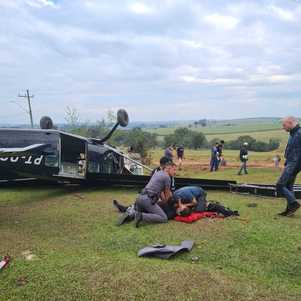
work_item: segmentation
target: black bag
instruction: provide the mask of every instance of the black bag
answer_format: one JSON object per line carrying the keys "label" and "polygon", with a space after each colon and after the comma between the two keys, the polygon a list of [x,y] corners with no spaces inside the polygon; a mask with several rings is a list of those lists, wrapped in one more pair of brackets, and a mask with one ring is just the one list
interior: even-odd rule
{"label": "black bag", "polygon": [[225,217],[234,216],[239,216],[239,215],[238,211],[234,211],[228,208],[227,208],[218,202],[210,202],[207,207],[207,211],[214,212],[221,214]]}

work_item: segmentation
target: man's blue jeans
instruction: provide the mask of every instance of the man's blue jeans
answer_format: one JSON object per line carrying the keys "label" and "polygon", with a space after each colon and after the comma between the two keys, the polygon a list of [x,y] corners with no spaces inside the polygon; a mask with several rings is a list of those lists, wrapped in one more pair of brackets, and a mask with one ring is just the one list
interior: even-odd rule
{"label": "man's blue jeans", "polygon": [[286,198],[288,206],[289,205],[297,201],[293,189],[297,174],[295,170],[295,166],[289,164],[287,164],[276,184],[277,192],[279,192]]}
{"label": "man's blue jeans", "polygon": [[211,158],[210,167],[210,171],[217,171],[218,167],[218,159],[216,157],[212,157],[214,158]]}

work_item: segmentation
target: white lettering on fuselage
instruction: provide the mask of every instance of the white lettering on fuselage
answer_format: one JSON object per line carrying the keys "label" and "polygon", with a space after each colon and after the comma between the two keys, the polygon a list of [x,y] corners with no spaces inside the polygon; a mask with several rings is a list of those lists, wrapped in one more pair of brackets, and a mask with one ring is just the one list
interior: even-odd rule
{"label": "white lettering on fuselage", "polygon": [[23,161],[24,164],[29,165],[33,165],[40,166],[44,157],[44,155],[41,155],[41,156],[34,158],[32,157],[34,156],[29,156],[27,159],[25,156],[19,157],[8,157],[0,158],[0,161],[14,163],[18,163],[20,160],[20,163],[22,163],[21,161]]}

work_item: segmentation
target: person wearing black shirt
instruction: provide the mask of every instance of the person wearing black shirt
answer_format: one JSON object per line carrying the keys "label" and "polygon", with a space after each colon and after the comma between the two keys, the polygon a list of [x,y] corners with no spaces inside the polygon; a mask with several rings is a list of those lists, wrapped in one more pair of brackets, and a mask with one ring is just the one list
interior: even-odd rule
{"label": "person wearing black shirt", "polygon": [[182,165],[184,157],[184,147],[185,146],[181,145],[177,148],[177,156],[179,164],[179,170],[181,170]]}
{"label": "person wearing black shirt", "polygon": [[248,174],[247,168],[248,154],[248,150],[247,148],[248,144],[246,141],[241,148],[239,158],[240,156],[241,166],[241,167],[238,173],[238,175],[241,175],[242,173],[243,170],[245,174]]}
{"label": "person wearing black shirt", "polygon": [[276,184],[277,191],[285,197],[287,201],[287,207],[285,211],[278,214],[281,216],[291,216],[300,208],[300,204],[297,200],[294,193],[294,185],[296,178],[298,174],[301,170],[301,128],[298,123],[297,119],[293,117],[287,117],[282,120],[283,129],[289,133],[289,137],[287,145],[285,152],[285,166],[283,171],[281,175]]}

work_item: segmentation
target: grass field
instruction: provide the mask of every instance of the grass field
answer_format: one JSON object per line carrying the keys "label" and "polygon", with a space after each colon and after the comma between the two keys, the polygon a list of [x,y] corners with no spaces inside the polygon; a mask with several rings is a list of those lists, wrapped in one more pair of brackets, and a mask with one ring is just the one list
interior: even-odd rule
{"label": "grass field", "polygon": [[[239,123],[228,126],[224,124],[211,125],[204,127],[191,127],[192,130],[204,132],[202,133],[210,135],[217,134],[226,134],[247,133],[266,131],[276,131],[282,128],[281,127],[280,123],[262,123],[262,122],[258,124],[254,123]],[[146,130],[157,134],[161,136],[166,136],[164,135],[172,134],[175,128],[170,128],[158,128],[148,129]]]}
{"label": "grass field", "polygon": [[[217,138],[222,139],[226,141],[234,140],[243,135],[247,135],[251,136],[257,140],[267,142],[271,138],[280,140],[281,144],[280,148],[282,151],[288,139],[288,135],[281,128],[280,123],[273,122],[271,123],[258,123],[260,124],[252,123],[235,124],[232,126],[219,125],[206,127],[190,128],[196,131],[200,131],[204,133],[208,141]],[[159,141],[163,141],[164,137],[165,136],[173,133],[176,128],[157,128],[153,129],[145,129],[152,133],[157,133]]]}
{"label": "grass field", "polygon": [[[53,188],[37,188],[2,189],[0,201],[0,233],[1,237],[0,254],[10,254],[13,259],[11,264],[0,273],[1,281],[0,300],[215,300],[256,300],[299,301],[301,294],[301,212],[292,218],[278,218],[274,215],[284,207],[283,200],[260,198],[217,192],[209,192],[210,199],[220,200],[227,205],[240,211],[242,219],[231,218],[223,220],[202,220],[190,225],[179,223],[172,221],[167,224],[146,226],[136,229],[130,224],[119,227],[115,226],[117,215],[111,204],[113,197],[130,204],[136,195],[136,191],[99,189]],[[186,239],[195,240],[195,245],[191,253],[183,254],[169,261],[137,258],[136,252],[145,245],[157,242],[177,244]],[[259,205],[255,208],[250,208],[246,205],[254,202]],[[31,260],[25,260],[26,254],[33,254]],[[196,263],[191,260],[192,256],[200,257]]]}
{"label": "grass field", "polygon": [[[74,186],[0,188],[0,257],[9,254],[12,258],[12,263],[0,273],[0,300],[65,300],[144,300],[269,301],[301,301],[301,210],[292,218],[280,218],[275,215],[285,207],[285,200],[209,191],[208,200],[217,200],[240,212],[240,218],[230,218],[222,220],[205,219],[189,225],[171,221],[166,224],[144,226],[138,229],[129,224],[119,227],[115,225],[118,215],[112,205],[112,200],[116,198],[130,205],[138,194],[136,189],[83,188]],[[179,171],[178,176],[203,178],[236,180],[243,183],[275,183],[281,171],[272,167],[272,158],[278,152],[262,153],[250,153],[250,167],[248,176],[237,176],[238,164],[238,151],[223,151],[229,166],[211,174],[208,169],[210,150],[193,151],[186,150],[183,170]],[[137,251],[144,246],[155,243],[176,244],[188,239],[194,240],[195,245],[191,253],[184,253],[169,261],[138,258]],[[283,142],[288,138],[284,132],[273,130],[262,132],[253,132],[252,136],[263,140],[279,134]],[[157,164],[163,153],[163,149],[154,149],[151,154],[153,167]],[[218,137],[226,139],[232,139],[241,134],[231,132]],[[251,203],[256,203],[258,207],[247,207]],[[193,261],[191,257],[198,257],[199,261]],[[301,183],[300,175],[296,182]],[[207,134],[212,137],[218,134]]]}

